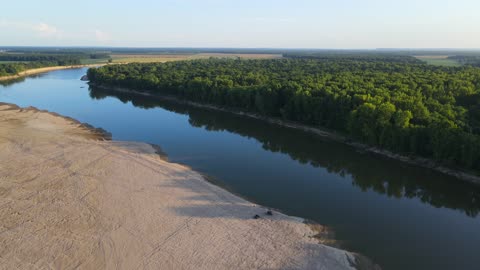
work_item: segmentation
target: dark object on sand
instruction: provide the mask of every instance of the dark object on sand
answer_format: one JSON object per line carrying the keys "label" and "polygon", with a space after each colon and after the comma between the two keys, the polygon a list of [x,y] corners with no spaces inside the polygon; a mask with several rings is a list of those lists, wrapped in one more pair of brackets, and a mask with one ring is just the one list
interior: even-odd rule
{"label": "dark object on sand", "polygon": [[257,219],[261,218],[260,217],[259,215],[256,215],[252,218]]}
{"label": "dark object on sand", "polygon": [[273,214],[274,213],[270,210],[269,209],[266,213],[266,215],[272,216]]}

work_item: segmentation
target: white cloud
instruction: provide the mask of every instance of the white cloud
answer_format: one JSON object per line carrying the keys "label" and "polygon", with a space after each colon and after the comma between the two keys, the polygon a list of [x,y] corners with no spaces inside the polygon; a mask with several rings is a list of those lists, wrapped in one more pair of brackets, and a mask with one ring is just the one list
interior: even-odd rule
{"label": "white cloud", "polygon": [[56,27],[42,22],[41,23],[37,23],[18,21],[13,21],[2,19],[0,22],[0,28],[5,28],[11,31],[20,31],[32,34],[36,34],[40,37],[44,37],[55,38],[60,39],[64,33]]}
{"label": "white cloud", "polygon": [[55,36],[59,37],[61,33],[55,26],[52,26],[42,22],[42,23],[37,24],[32,27],[33,30],[38,32],[40,34],[46,36]]}
{"label": "white cloud", "polygon": [[28,38],[35,40],[35,43],[43,45],[47,44],[50,45],[62,44],[75,45],[92,45],[96,44],[101,45],[111,45],[113,41],[110,34],[102,30],[93,28],[67,32],[51,23],[45,22],[25,21],[9,20],[4,18],[0,18],[0,43],[4,40],[12,40],[16,39],[20,40]]}
{"label": "white cloud", "polygon": [[97,29],[93,32],[95,33],[95,37],[98,42],[105,43],[111,41],[111,38],[109,34],[102,31],[98,29]]}

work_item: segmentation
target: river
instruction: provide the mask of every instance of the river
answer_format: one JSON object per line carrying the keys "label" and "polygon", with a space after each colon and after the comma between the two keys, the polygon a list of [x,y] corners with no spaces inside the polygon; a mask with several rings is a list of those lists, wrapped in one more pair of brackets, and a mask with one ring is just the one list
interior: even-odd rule
{"label": "river", "polygon": [[306,218],[327,226],[332,229],[341,247],[363,254],[372,259],[384,269],[479,269],[480,265],[480,188],[434,171],[406,164],[373,154],[360,152],[351,147],[304,132],[226,113],[212,111],[108,90],[92,89],[79,78],[87,72],[85,68],[56,71],[7,83],[0,84],[0,101],[25,106],[33,106],[62,114],[104,129],[112,133],[114,140],[144,141],[160,146],[172,162],[182,163],[208,176],[211,181],[254,202],[279,210],[287,214]]}

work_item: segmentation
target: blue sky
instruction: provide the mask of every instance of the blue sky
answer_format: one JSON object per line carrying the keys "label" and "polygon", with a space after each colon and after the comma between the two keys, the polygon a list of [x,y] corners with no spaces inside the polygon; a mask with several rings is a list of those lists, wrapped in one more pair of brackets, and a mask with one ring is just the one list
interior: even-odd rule
{"label": "blue sky", "polygon": [[480,48],[480,0],[405,0],[401,1],[377,0],[331,0],[155,0],[86,0],[78,1],[56,0],[18,0],[14,1],[2,1],[0,17],[0,46],[123,46],[146,47],[234,47],[307,48]]}

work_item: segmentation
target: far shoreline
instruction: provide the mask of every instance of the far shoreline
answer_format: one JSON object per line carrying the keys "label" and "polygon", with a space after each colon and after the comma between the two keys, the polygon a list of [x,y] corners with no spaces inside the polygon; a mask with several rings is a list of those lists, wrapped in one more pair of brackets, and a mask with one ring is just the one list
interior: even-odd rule
{"label": "far shoreline", "polygon": [[75,65],[59,66],[41,67],[43,68],[28,69],[19,73],[14,75],[2,76],[0,77],[0,81],[5,81],[12,80],[28,76],[33,75],[44,73],[52,71],[70,69],[75,69],[87,67],[93,67],[102,66],[106,64],[86,64],[84,65]]}

